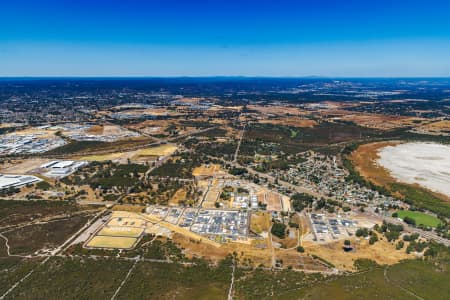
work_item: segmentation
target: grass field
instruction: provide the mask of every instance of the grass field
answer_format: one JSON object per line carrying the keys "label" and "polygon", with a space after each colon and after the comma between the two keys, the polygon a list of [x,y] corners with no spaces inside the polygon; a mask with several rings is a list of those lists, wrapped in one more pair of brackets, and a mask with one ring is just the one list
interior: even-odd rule
{"label": "grass field", "polygon": [[103,236],[95,236],[88,242],[86,246],[88,247],[97,248],[106,248],[123,249],[127,249],[131,248],[135,244],[137,240],[136,238],[126,237]]}
{"label": "grass field", "polygon": [[415,220],[416,221],[416,225],[420,225],[420,224],[431,227],[437,227],[441,222],[439,219],[433,216],[417,211],[398,210],[400,211],[397,212],[399,218],[404,219],[405,217],[409,217]]}
{"label": "grass field", "polygon": [[127,237],[131,237],[136,238],[140,236],[144,230],[143,228],[129,227],[120,226],[115,226],[113,227],[103,227],[97,235],[102,236],[108,236]]}

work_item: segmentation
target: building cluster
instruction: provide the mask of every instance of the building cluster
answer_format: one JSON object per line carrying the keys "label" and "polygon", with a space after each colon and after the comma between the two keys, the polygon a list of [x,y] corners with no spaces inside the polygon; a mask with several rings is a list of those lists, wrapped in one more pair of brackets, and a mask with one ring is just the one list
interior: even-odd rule
{"label": "building cluster", "polygon": [[205,236],[213,240],[219,241],[234,240],[246,240],[248,233],[249,221],[249,214],[247,211],[230,210],[203,209],[194,208],[172,207],[150,205],[146,209],[146,214],[192,231]]}
{"label": "building cluster", "polygon": [[67,143],[61,138],[55,136],[53,137],[48,137],[48,134],[42,133],[33,133],[31,134],[9,134],[0,136],[0,155],[32,154],[43,153],[48,151],[62,146]]}
{"label": "building cluster", "polygon": [[346,181],[347,172],[337,164],[335,156],[327,156],[315,153],[305,157],[304,161],[297,164],[285,171],[276,170],[272,172],[272,175],[279,176],[285,180],[295,184],[300,184],[304,187],[313,191],[325,194],[332,198],[354,204],[363,203],[370,205],[379,206],[400,205],[401,203],[392,197],[386,196],[364,186]]}
{"label": "building cluster", "polygon": [[229,192],[232,199],[232,207],[239,209],[259,209],[257,192],[260,188],[256,185],[251,183],[240,180],[230,179],[224,179],[218,181],[218,187],[221,188],[231,187],[238,192]]}
{"label": "building cluster", "polygon": [[[58,125],[51,128],[54,129],[64,131],[64,135],[73,140],[80,141],[91,141],[110,142],[114,142],[121,139],[136,137],[140,136],[140,134],[132,131],[130,131],[118,126],[114,126],[114,130],[97,134],[89,133],[89,129],[91,129],[92,125],[86,124],[80,124],[66,123],[68,124]],[[112,125],[108,127],[113,127]]]}
{"label": "building cluster", "polygon": [[257,196],[256,194],[251,193],[249,194],[238,194],[234,197],[233,206],[234,207],[240,209],[245,209],[249,208],[253,209],[257,209],[259,208]]}
{"label": "building cluster", "polygon": [[192,231],[207,236],[212,239],[233,240],[242,239],[246,237],[248,233],[248,220],[249,216],[247,212],[232,210],[209,210],[202,209],[199,212],[191,228]]}
{"label": "building cluster", "polygon": [[42,174],[47,177],[59,179],[67,176],[72,174],[79,169],[79,168],[88,164],[88,162],[84,161],[61,160],[56,160],[39,166],[42,170]]}
{"label": "building cluster", "polygon": [[8,189],[13,188],[19,188],[29,184],[37,183],[43,180],[39,178],[34,176],[26,175],[14,175],[0,174],[0,190]]}

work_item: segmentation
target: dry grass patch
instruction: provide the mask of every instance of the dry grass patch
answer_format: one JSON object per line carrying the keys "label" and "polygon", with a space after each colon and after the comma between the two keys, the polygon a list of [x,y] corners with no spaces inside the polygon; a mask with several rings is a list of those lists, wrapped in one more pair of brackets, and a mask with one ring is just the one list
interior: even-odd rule
{"label": "dry grass patch", "polygon": [[140,150],[137,152],[137,156],[165,156],[173,154],[177,149],[176,145],[170,144],[167,144],[159,146]]}
{"label": "dry grass patch", "polygon": [[346,253],[343,249],[343,240],[327,244],[320,244],[310,241],[303,242],[303,246],[308,254],[314,254],[334,264],[339,270],[347,270],[354,271],[354,262],[356,259],[365,258],[373,260],[380,264],[387,264],[389,265],[394,264],[404,259],[411,259],[415,257],[414,255],[405,253],[405,249],[396,250],[394,245],[388,242],[385,239],[377,241],[374,245],[370,245],[368,241],[364,239],[359,240],[351,239],[354,250]]}
{"label": "dry grass patch", "polygon": [[251,215],[250,224],[250,229],[254,232],[258,234],[262,233],[263,232],[268,232],[270,228],[271,224],[271,214],[267,212],[256,212]]}
{"label": "dry grass patch", "polygon": [[85,130],[86,133],[96,135],[102,135],[104,131],[104,127],[101,125],[94,125],[89,128]]}
{"label": "dry grass patch", "polygon": [[183,188],[181,188],[177,190],[173,196],[169,201],[168,204],[171,206],[177,206],[181,200],[186,200],[187,191]]}
{"label": "dry grass patch", "polygon": [[128,249],[132,248],[135,244],[137,240],[136,238],[126,237],[101,236],[94,236],[86,245],[87,247],[98,248],[105,248],[124,249]]}
{"label": "dry grass patch", "polygon": [[194,177],[195,176],[211,176],[215,175],[219,173],[223,173],[225,172],[221,171],[221,166],[217,164],[211,164],[207,165],[203,165],[195,168],[192,173]]}
{"label": "dry grass patch", "polygon": [[118,159],[122,157],[123,155],[123,153],[109,153],[111,154],[94,155],[90,155],[81,157],[80,160],[91,161],[113,161]]}
{"label": "dry grass patch", "polygon": [[125,237],[131,237],[136,238],[140,236],[143,233],[144,229],[142,228],[133,227],[117,226],[106,226],[108,227],[104,227],[96,234],[99,236],[104,236]]}
{"label": "dry grass patch", "polygon": [[266,124],[282,125],[286,126],[299,127],[312,127],[318,124],[317,123],[317,122],[313,120],[300,118],[296,117],[285,117],[287,118],[279,119],[271,119],[259,120],[259,123]]}

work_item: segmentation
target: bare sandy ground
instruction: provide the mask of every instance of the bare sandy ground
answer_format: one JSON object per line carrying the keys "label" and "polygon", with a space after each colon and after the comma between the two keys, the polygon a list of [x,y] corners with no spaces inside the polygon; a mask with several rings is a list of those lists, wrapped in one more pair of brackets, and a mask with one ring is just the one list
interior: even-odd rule
{"label": "bare sandy ground", "polygon": [[450,146],[436,143],[406,143],[393,146],[388,146],[380,150],[379,155],[378,163],[389,171],[393,177],[400,181],[411,184],[418,184],[433,191],[441,193],[450,197]]}

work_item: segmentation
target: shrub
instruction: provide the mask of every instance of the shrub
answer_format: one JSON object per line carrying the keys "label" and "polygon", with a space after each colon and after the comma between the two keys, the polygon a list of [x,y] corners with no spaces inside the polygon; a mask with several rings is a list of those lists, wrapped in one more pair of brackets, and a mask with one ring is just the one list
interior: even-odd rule
{"label": "shrub", "polygon": [[271,233],[281,239],[284,239],[286,234],[286,225],[282,223],[274,223],[271,230]]}

